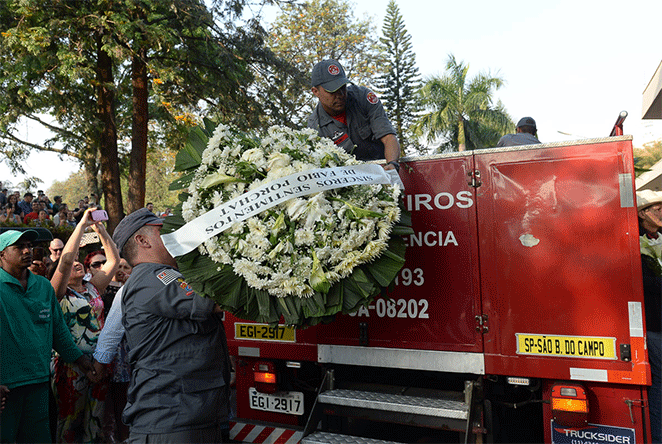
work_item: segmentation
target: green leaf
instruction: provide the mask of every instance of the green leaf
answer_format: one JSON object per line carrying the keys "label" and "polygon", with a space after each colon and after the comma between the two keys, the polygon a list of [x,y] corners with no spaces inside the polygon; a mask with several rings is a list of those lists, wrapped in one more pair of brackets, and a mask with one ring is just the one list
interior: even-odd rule
{"label": "green leaf", "polygon": [[312,250],[312,255],[313,261],[310,280],[310,283],[315,291],[318,292],[324,293],[328,292],[331,286],[325,275],[323,268],[314,250]]}
{"label": "green leaf", "polygon": [[343,302],[342,311],[345,313],[351,313],[357,310],[365,301],[365,300],[359,292],[354,283],[350,280],[347,279],[341,282],[343,288]]}
{"label": "green leaf", "polygon": [[393,227],[391,234],[398,236],[405,236],[414,234],[413,230],[410,226],[406,226],[397,224]]}
{"label": "green leaf", "polygon": [[193,172],[188,174],[187,174],[174,181],[170,184],[169,189],[171,191],[173,191],[186,188],[189,186],[191,181],[194,177],[195,173]]}
{"label": "green leaf", "polygon": [[232,182],[238,182],[242,180],[242,179],[227,175],[219,171],[213,174],[206,176],[200,185],[201,188],[204,189],[212,187],[220,184],[224,184]]}
{"label": "green leaf", "polygon": [[163,224],[161,231],[162,234],[166,234],[175,231],[181,227],[186,223],[182,217],[178,214],[174,214],[174,215],[166,217]]}
{"label": "green leaf", "polygon": [[270,307],[269,309],[270,298],[267,292],[263,291],[255,291],[260,315],[264,317],[269,317]]}
{"label": "green leaf", "polygon": [[412,226],[411,213],[404,208],[404,204],[402,200],[399,203],[400,210],[401,210],[400,214],[400,218],[398,222],[398,224],[406,226]]}
{"label": "green leaf", "polygon": [[[338,283],[331,287],[330,291],[326,294],[327,301],[326,306],[332,310],[338,309],[338,307],[342,308],[343,286]],[[331,314],[334,314],[338,311],[336,311]]]}
{"label": "green leaf", "polygon": [[211,138],[218,124],[215,122],[206,117],[203,120],[204,129],[203,131],[205,135],[209,138]]}
{"label": "green leaf", "polygon": [[209,139],[205,134],[202,129],[198,127],[195,127],[190,130],[187,143],[184,146],[176,155],[175,171],[185,171],[199,166],[202,160],[202,153],[206,147]]}

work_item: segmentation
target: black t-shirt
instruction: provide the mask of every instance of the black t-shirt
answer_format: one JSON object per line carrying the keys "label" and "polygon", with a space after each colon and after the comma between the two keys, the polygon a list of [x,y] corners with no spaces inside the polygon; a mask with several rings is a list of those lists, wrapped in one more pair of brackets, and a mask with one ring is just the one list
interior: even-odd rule
{"label": "black t-shirt", "polygon": [[646,255],[642,255],[642,269],[644,293],[644,298],[646,322],[646,327],[647,331],[657,332],[661,332],[662,328],[662,276],[658,273],[662,270],[656,263],[655,259]]}

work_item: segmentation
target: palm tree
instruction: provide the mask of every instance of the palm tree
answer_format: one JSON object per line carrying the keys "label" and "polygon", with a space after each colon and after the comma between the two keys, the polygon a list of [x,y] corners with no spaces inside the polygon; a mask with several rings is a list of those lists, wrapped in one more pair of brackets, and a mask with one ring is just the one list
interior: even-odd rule
{"label": "palm tree", "polygon": [[467,82],[468,65],[456,61],[455,57],[451,54],[446,65],[446,74],[440,77],[436,76],[431,77],[422,88],[421,94],[425,112],[413,126],[417,136],[425,136],[429,143],[441,141],[438,152],[494,147],[503,133],[514,132],[514,124],[500,101],[494,106],[492,94],[504,84],[503,78],[492,76],[488,73],[481,73]]}

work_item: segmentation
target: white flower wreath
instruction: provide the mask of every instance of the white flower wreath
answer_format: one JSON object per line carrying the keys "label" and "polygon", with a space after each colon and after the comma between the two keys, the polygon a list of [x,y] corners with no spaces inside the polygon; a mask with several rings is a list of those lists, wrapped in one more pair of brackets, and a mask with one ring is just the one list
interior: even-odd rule
{"label": "white flower wreath", "polygon": [[[336,313],[356,310],[390,284],[404,262],[404,248],[401,238],[392,232],[400,220],[399,187],[391,185],[364,185],[338,188],[291,199],[240,222],[233,222],[229,228],[204,242],[194,254],[195,258],[177,258],[185,278],[190,273],[195,289],[212,297],[225,307],[247,319],[276,321],[282,314],[288,323],[299,325],[312,323],[306,318],[330,316]],[[191,146],[184,161],[178,158],[179,170],[194,171],[189,175],[188,194],[181,207],[182,225],[249,191],[289,175],[313,169],[360,164],[357,160],[311,130],[294,130],[284,127],[271,127],[263,138],[251,137],[222,124],[213,128],[213,133],[200,157],[199,163],[190,160]],[[200,257],[212,261],[216,272],[227,274],[229,268],[240,280],[231,286],[216,279],[216,288],[202,281],[213,279],[210,274],[201,271]],[[390,249],[394,250],[379,265],[373,262]],[[279,301],[273,305],[259,293],[264,292]],[[353,282],[340,287],[334,285],[353,277]],[[255,297],[238,296],[237,293],[249,293]],[[200,131],[194,140],[203,139]],[[220,295],[221,290],[229,295]]]}

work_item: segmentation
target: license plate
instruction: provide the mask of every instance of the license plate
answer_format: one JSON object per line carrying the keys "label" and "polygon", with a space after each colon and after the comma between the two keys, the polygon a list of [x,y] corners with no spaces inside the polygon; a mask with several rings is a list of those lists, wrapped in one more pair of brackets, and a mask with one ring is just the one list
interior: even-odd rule
{"label": "license plate", "polygon": [[296,342],[295,328],[283,325],[279,325],[272,327],[267,324],[249,323],[235,323],[235,339],[260,340],[267,341]]}
{"label": "license plate", "polygon": [[253,409],[274,412],[298,415],[303,415],[304,412],[303,397],[303,392],[280,392],[273,394],[267,394],[258,392],[255,388],[249,388],[250,407]]}

